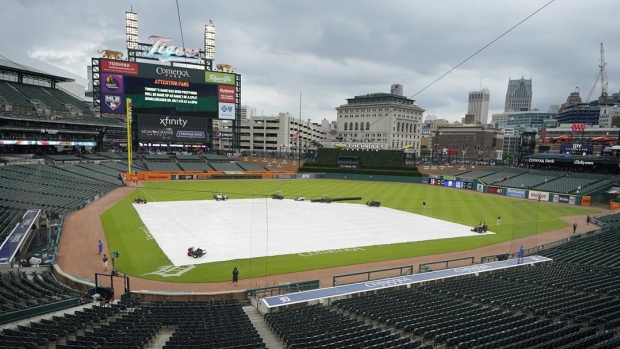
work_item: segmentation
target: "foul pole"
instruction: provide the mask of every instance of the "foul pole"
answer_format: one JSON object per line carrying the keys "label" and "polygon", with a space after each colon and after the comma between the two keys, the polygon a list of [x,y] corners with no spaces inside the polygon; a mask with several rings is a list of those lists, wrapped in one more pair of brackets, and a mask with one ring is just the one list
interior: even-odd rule
{"label": "foul pole", "polygon": [[132,151],[132,126],[131,128],[132,120],[132,102],[130,98],[126,98],[126,118],[127,140],[127,149],[128,157],[127,161],[128,165],[127,173],[130,174],[132,173],[132,160],[133,156]]}

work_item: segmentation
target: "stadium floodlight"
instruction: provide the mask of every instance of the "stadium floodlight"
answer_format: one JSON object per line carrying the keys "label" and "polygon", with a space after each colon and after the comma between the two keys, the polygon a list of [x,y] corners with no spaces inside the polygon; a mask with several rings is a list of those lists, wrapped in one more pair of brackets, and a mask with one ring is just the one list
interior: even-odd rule
{"label": "stadium floodlight", "polygon": [[213,22],[209,19],[209,23],[205,25],[204,40],[205,59],[210,60],[214,60],[215,56],[215,26]]}
{"label": "stadium floodlight", "polygon": [[132,49],[137,48],[138,44],[138,22],[137,13],[131,12],[126,12],[126,42],[127,48]]}

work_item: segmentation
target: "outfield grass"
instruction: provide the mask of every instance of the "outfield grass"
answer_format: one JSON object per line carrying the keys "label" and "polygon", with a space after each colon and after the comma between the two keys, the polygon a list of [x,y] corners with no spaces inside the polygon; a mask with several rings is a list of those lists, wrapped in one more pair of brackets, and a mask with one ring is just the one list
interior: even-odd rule
{"label": "outfield grass", "polygon": [[[472,249],[564,227],[568,225],[556,217],[594,213],[593,209],[509,198],[491,194],[485,195],[469,190],[448,188],[419,184],[333,180],[259,180],[223,181],[190,181],[144,182],[145,186],[127,197],[104,213],[102,218],[109,249],[120,251],[121,257],[116,262],[116,268],[129,275],[156,280],[175,282],[206,282],[229,281],[234,266],[240,268],[240,278],[258,277],[285,273],[443,253]],[[152,201],[210,200],[214,192],[223,192],[231,198],[261,198],[280,191],[287,199],[303,195],[306,199],[319,198],[324,194],[330,197],[349,196],[361,196],[363,200],[349,202],[361,204],[369,200],[380,201],[383,206],[472,226],[484,219],[496,234],[472,238],[466,237],[428,241],[365,247],[363,251],[340,252],[310,256],[287,255],[201,264],[179,276],[164,277],[154,274],[144,275],[171,264],[154,240],[149,240],[141,229],[143,225],[131,202],[137,195]],[[304,224],[313,224],[300,217],[290,217]],[[495,227],[497,216],[503,217],[501,226]],[[422,201],[426,202],[426,210],[422,208]]]}

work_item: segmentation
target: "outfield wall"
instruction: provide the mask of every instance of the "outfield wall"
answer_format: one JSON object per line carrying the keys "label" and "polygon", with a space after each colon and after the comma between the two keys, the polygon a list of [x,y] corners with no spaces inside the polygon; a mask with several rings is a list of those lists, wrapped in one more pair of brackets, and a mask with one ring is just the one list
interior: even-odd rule
{"label": "outfield wall", "polygon": [[393,182],[416,183],[422,183],[422,177],[391,176],[387,175],[374,175],[362,174],[340,173],[333,173],[327,172],[324,174],[324,178],[329,179],[355,180],[374,181]]}
{"label": "outfield wall", "polygon": [[493,194],[503,196],[547,202],[559,203],[578,206],[591,206],[591,196],[585,196],[562,193],[558,193],[519,188],[504,187],[485,184],[477,179],[472,179],[458,176],[440,175],[426,175],[421,178],[421,183],[458,189],[475,190],[481,193]]}
{"label": "outfield wall", "polygon": [[285,175],[291,176],[296,176],[297,172],[295,171],[211,171],[207,172],[197,171],[148,171],[134,174],[130,173],[122,173],[121,176],[126,185],[127,184],[134,180],[145,181],[185,180],[200,180],[223,179],[276,179],[280,176]]}

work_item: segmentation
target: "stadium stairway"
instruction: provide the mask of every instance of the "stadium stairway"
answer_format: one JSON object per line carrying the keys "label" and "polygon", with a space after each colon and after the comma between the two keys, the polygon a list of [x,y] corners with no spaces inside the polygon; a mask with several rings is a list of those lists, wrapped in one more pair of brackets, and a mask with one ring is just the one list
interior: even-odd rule
{"label": "stadium stairway", "polygon": [[244,306],[242,309],[246,314],[254,327],[258,332],[262,339],[268,349],[284,349],[284,347],[267,325],[264,320],[264,318],[258,311],[255,307],[251,306]]}

